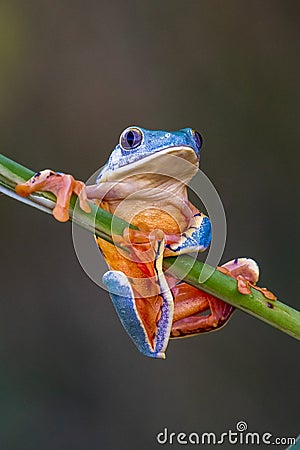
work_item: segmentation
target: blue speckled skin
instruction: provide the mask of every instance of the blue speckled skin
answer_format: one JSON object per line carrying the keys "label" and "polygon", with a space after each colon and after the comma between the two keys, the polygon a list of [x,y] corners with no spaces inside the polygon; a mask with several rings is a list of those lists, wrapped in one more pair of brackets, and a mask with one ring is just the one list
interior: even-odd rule
{"label": "blue speckled skin", "polygon": [[182,234],[182,240],[177,244],[166,245],[166,248],[171,250],[174,255],[185,254],[185,253],[196,252],[196,251],[201,252],[205,251],[209,246],[211,242],[212,236],[212,230],[211,223],[208,217],[201,213],[194,215],[194,219],[198,219],[194,226],[191,226],[186,232]]}
{"label": "blue speckled skin", "polygon": [[160,345],[152,351],[145,337],[145,331],[135,308],[134,295],[129,280],[122,271],[107,271],[103,277],[103,281],[109,289],[111,298],[120,320],[125,329],[140,351],[147,356],[152,357],[158,357],[158,355],[162,349]]}
{"label": "blue speckled skin", "polygon": [[[158,259],[161,267],[159,271],[153,264],[157,274],[157,285],[163,286],[161,316],[157,324],[157,332],[155,340],[155,347],[151,346],[141,319],[135,306],[134,294],[129,280],[123,272],[112,270],[106,273],[103,278],[103,282],[107,285],[112,300],[122,324],[140,351],[147,356],[157,358],[164,358],[167,344],[169,339],[174,305],[172,292],[168,287],[162,269],[162,262],[163,252]],[[190,128],[185,128],[174,132],[146,130],[139,127],[128,127],[121,135],[119,144],[114,149],[107,163],[102,170],[98,177],[97,182],[101,182],[101,178],[105,175],[104,181],[109,181],[109,174],[116,174],[120,168],[133,165],[141,160],[173,147],[187,147],[195,152],[196,160],[200,160],[200,150],[197,145],[194,131]],[[194,216],[189,228],[183,233],[179,243],[165,246],[173,255],[195,251],[204,251],[210,245],[212,233],[210,219],[198,211]],[[143,137],[139,145],[129,151],[122,147],[122,136],[131,129],[139,129]]]}
{"label": "blue speckled skin", "polygon": [[131,128],[139,129],[143,134],[143,139],[140,145],[136,148],[129,151],[125,149],[123,149],[119,142],[113,151],[107,163],[103,168],[96,181],[99,181],[104,173],[110,171],[116,171],[120,168],[136,162],[146,157],[154,154],[171,147],[175,147],[186,146],[193,149],[199,160],[200,158],[200,151],[197,146],[194,137],[194,131],[190,128],[186,128],[173,132],[148,130],[134,126],[126,129],[122,134]]}
{"label": "blue speckled skin", "polygon": [[207,249],[209,246],[211,242],[212,236],[212,230],[211,223],[208,217],[204,217],[199,227],[192,233],[190,246],[194,245],[200,247],[199,251],[203,251]]}

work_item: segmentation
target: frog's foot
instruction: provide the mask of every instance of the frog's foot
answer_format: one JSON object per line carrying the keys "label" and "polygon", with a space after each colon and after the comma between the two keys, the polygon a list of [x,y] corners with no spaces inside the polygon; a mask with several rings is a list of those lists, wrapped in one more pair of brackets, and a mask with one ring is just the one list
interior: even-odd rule
{"label": "frog's foot", "polygon": [[[189,336],[202,333],[216,330],[224,326],[228,321],[234,311],[234,307],[207,293],[185,283],[180,283],[172,289],[174,297],[174,319],[172,327],[171,336],[173,338]],[[259,273],[258,265],[253,260],[246,258],[240,258],[224,264],[220,269],[229,275],[235,278],[241,276],[253,283],[257,282]],[[209,314],[203,314],[206,310],[210,310]]]}
{"label": "frog's foot", "polygon": [[169,235],[167,235],[160,230],[148,231],[129,228],[125,228],[122,236],[118,235],[114,236],[114,242],[120,246],[120,251],[123,246],[125,251],[124,256],[135,262],[137,265],[147,277],[155,277],[155,271],[153,266],[153,262],[155,258],[155,250],[154,250],[156,243],[162,239],[165,247]]}
{"label": "frog's foot", "polygon": [[54,217],[59,221],[64,222],[69,220],[69,209],[70,199],[73,193],[79,197],[80,206],[84,211],[88,213],[90,212],[90,208],[88,204],[85,186],[83,182],[75,180],[73,176],[61,173],[58,173],[48,169],[47,169],[37,173],[25,183],[17,185],[15,189],[18,195],[26,197],[35,192],[40,191],[48,191],[53,193],[57,198],[53,213]]}
{"label": "frog's foot", "polygon": [[229,262],[218,268],[218,270],[228,275],[237,279],[237,283],[238,291],[243,294],[251,294],[251,288],[259,291],[267,298],[274,301],[278,298],[266,288],[263,288],[256,286],[259,276],[259,270],[258,266],[256,262],[249,258],[238,258],[234,260]]}
{"label": "frog's foot", "polygon": [[[114,242],[120,246],[126,248],[126,251],[130,252],[133,257],[137,251],[143,252],[147,252],[150,248],[150,232],[145,231],[128,227],[124,229],[124,230],[122,235],[114,235]],[[135,249],[135,251],[132,250]]]}
{"label": "frog's foot", "polygon": [[155,232],[151,238],[151,244],[154,252],[153,271],[154,275],[153,279],[146,278],[130,279],[122,271],[110,271],[105,274],[102,281],[107,285],[110,295],[119,317],[125,329],[135,344],[141,352],[147,356],[157,358],[165,358],[165,352],[170,335],[173,316],[173,297],[165,278],[162,269],[162,264],[164,244],[163,234],[159,232]]}

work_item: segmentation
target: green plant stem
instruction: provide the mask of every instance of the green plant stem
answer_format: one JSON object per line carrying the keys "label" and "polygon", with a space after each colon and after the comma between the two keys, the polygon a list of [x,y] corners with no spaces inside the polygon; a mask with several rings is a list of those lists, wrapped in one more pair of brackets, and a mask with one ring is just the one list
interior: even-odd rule
{"label": "green plant stem", "polygon": [[[300,341],[300,312],[290,307],[278,300],[274,301],[267,299],[261,292],[251,288],[251,294],[241,294],[237,288],[237,281],[233,278],[218,271],[205,264],[184,255],[176,258],[170,257],[164,259],[164,268],[169,270],[172,275],[182,278],[188,283],[250,314]],[[0,192],[13,197],[18,200],[29,204],[51,214],[55,204],[55,195],[46,192],[30,195],[28,199],[24,199],[16,194],[14,190],[16,184],[26,181],[34,175],[33,171],[0,154]],[[88,214],[77,208],[74,214],[77,197],[73,196],[70,203],[70,219],[77,223],[77,224],[113,244],[113,235],[122,235],[125,228],[129,227],[136,228],[121,219],[90,203],[92,211]],[[204,282],[199,283],[199,274],[206,269],[212,269],[212,275]]]}

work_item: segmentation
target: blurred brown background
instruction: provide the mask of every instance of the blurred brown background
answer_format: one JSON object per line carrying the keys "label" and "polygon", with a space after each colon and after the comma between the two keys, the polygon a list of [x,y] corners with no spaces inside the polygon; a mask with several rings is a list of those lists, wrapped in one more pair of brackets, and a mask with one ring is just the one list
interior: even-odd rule
{"label": "blurred brown background", "polygon": [[[154,129],[177,129],[190,125],[201,132],[205,140],[201,165],[220,193],[227,213],[228,237],[224,261],[237,256],[252,256],[262,268],[261,285],[270,287],[286,303],[299,308],[298,240],[299,221],[298,208],[300,39],[299,1],[142,1],[107,1],[7,0],[0,3],[0,89],[1,151],[34,169],[50,168],[71,173],[78,178],[85,179],[105,162],[124,128],[132,124]],[[156,434],[165,427],[174,432],[225,432],[241,420],[248,422],[249,431],[269,432],[277,436],[293,436],[299,433],[299,349],[295,340],[239,311],[221,332],[170,342],[166,361],[150,360],[139,354],[121,327],[107,294],[91,282],[82,270],[73,251],[70,224],[59,224],[47,215],[2,196],[1,204],[0,405],[0,450],[41,450],[156,449]]]}

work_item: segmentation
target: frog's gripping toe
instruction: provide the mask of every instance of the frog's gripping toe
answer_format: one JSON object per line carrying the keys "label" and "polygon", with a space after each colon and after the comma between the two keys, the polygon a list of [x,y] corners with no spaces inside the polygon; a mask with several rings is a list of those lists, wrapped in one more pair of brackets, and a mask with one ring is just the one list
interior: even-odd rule
{"label": "frog's gripping toe", "polygon": [[[145,328],[136,306],[134,294],[132,288],[128,279],[124,273],[120,271],[109,271],[104,274],[102,281],[107,286],[111,298],[121,322],[127,332],[141,353],[149,357],[165,359],[165,350],[168,343],[170,332],[170,327],[165,325],[165,320],[159,320],[158,327],[154,347],[150,342]],[[164,314],[162,314],[162,319],[163,319]]]}

